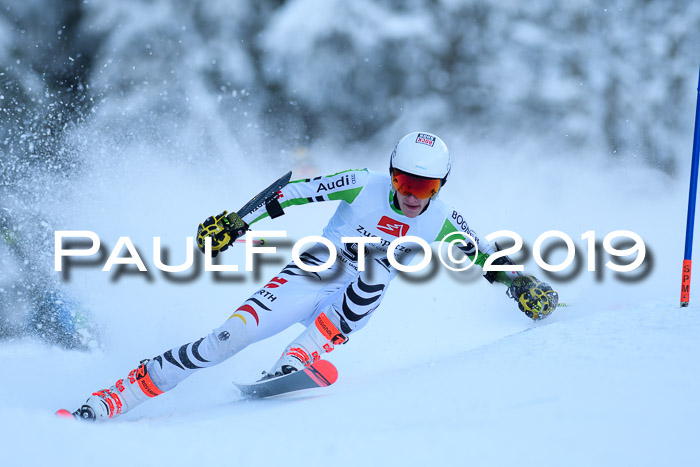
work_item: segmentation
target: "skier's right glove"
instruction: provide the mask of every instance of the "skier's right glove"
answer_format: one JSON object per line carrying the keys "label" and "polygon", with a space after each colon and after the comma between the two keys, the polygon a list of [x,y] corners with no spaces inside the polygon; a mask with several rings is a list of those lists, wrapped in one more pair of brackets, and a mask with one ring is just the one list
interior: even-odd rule
{"label": "skier's right glove", "polygon": [[209,216],[203,223],[199,224],[197,235],[197,244],[199,249],[204,253],[205,237],[211,237],[212,241],[212,256],[216,257],[220,251],[224,251],[238,238],[245,234],[249,227],[247,223],[236,213],[232,213],[227,215],[227,211],[215,216]]}
{"label": "skier's right glove", "polygon": [[514,299],[518,304],[519,309],[534,320],[540,320],[545,318],[551,314],[556,308],[558,304],[558,293],[551,288],[547,283],[540,281],[533,276],[519,276],[514,280],[506,292],[508,296]]}

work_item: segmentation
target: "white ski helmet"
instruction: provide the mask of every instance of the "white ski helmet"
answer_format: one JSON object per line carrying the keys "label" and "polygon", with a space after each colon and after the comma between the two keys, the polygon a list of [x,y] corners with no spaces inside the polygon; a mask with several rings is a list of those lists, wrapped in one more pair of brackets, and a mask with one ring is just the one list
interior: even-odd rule
{"label": "white ski helmet", "polygon": [[446,183],[451,167],[451,158],[449,150],[446,145],[440,138],[433,134],[425,132],[413,132],[403,137],[396,145],[391,155],[390,164],[390,175],[395,168],[403,172],[425,178],[440,179],[442,187]]}
{"label": "white ski helmet", "polygon": [[[440,179],[440,189],[445,185],[452,166],[452,158],[445,142],[434,134],[421,131],[417,131],[408,134],[399,140],[394,147],[389,164],[389,174],[393,176],[394,169],[420,177],[427,178]],[[437,193],[434,194],[433,198],[437,197]]]}

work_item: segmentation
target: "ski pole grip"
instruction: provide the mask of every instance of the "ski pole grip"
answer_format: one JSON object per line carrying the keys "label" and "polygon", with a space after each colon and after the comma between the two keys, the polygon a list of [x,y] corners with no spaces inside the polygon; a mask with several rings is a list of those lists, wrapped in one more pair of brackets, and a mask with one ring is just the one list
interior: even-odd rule
{"label": "ski pole grip", "polygon": [[249,227],[245,221],[235,212],[231,212],[231,213],[227,215],[228,222],[225,226],[227,231],[234,231],[239,232],[239,237],[244,232],[248,230]]}

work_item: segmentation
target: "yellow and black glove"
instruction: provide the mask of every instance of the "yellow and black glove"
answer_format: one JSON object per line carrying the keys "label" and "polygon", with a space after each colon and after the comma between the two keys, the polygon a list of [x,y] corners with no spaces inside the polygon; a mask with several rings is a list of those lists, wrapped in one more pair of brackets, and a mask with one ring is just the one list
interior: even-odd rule
{"label": "yellow and black glove", "polygon": [[514,279],[506,293],[509,297],[514,299],[518,304],[519,309],[534,320],[540,320],[545,318],[551,314],[556,308],[558,304],[558,293],[551,288],[547,283],[540,281],[533,276],[520,276]]}
{"label": "yellow and black glove", "polygon": [[224,251],[238,238],[245,234],[249,227],[247,223],[235,212],[227,215],[227,211],[215,216],[209,216],[203,223],[199,224],[197,232],[197,244],[200,251],[204,252],[205,238],[210,236],[212,240],[212,256],[216,257],[220,251]]}

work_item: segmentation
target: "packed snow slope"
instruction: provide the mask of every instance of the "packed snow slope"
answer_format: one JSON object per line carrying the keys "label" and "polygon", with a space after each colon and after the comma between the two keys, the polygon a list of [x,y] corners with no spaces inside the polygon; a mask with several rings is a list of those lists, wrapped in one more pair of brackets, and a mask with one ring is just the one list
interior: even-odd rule
{"label": "packed snow slope", "polygon": [[[223,209],[234,210],[287,168],[223,157],[215,171],[183,163],[167,163],[167,153],[144,156],[138,150],[93,164],[79,180],[79,189],[62,192],[42,208],[63,214],[63,223],[54,229],[95,231],[110,250],[121,235],[132,238],[150,271],[119,275],[101,271],[102,263],[72,269],[68,288],[91,309],[102,330],[101,347],[90,352],[64,351],[30,339],[0,343],[3,379],[0,388],[0,456],[3,465],[235,465],[611,465],[700,465],[700,455],[694,446],[700,432],[700,314],[698,280],[692,286],[690,308],[678,308],[688,176],[673,180],[632,163],[612,166],[590,160],[543,159],[515,153],[505,156],[492,147],[472,148],[468,155],[453,144],[454,172],[440,196],[460,209],[480,236],[503,228],[520,233],[529,249],[519,256],[527,271],[550,282],[569,306],[534,324],[506,296],[504,287],[483,281],[476,270],[457,275],[440,267],[396,280],[368,325],[327,357],[339,368],[339,379],[333,387],[261,401],[243,401],[231,381],[254,381],[301,329],[298,324],[272,339],[253,345],[223,364],[198,373],[170,392],[107,424],[87,424],[58,419],[52,414],[59,408],[76,409],[92,391],[111,385],[146,358],[199,337],[220,324],[244,299],[289,261],[291,248],[285,244],[254,273],[243,272],[243,246],[224,254],[226,264],[239,264],[241,272],[215,276],[204,272],[182,282],[171,281],[153,267],[152,238],[159,235],[173,265],[185,260],[185,237],[193,235],[200,220]],[[613,230],[631,230],[644,238],[648,254],[639,272],[618,274],[604,267],[605,252],[596,272],[587,272],[587,245],[580,235],[594,229],[598,241]],[[547,275],[533,262],[531,246],[539,234],[552,229],[565,232],[576,242],[579,271]],[[290,240],[319,233],[336,206],[330,203],[290,208],[284,217],[255,227],[287,230]],[[392,142],[383,151],[373,147],[372,159],[357,159],[338,151],[315,166],[318,173],[330,173],[360,165],[384,171]],[[564,258],[561,248],[549,259],[554,265]]]}

